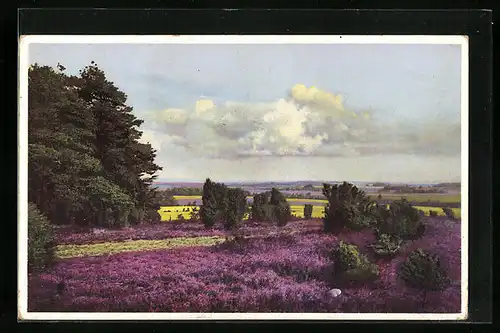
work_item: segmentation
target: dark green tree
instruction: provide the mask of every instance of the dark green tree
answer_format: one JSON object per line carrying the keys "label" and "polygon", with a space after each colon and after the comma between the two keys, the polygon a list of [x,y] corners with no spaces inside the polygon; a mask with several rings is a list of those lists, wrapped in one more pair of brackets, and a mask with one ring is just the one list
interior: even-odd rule
{"label": "dark green tree", "polygon": [[53,230],[48,220],[37,208],[35,204],[29,202],[28,207],[28,267],[30,271],[40,270],[48,266],[51,262],[53,258],[53,250],[52,246],[53,238]]}
{"label": "dark green tree", "polygon": [[[149,144],[143,144],[139,142],[142,132],[138,129],[143,122],[132,114],[133,109],[126,104],[127,96],[106,78],[105,74],[94,62],[85,67],[80,73],[81,78],[75,81],[78,85],[79,96],[83,100],[94,115],[96,140],[95,148],[96,154],[103,167],[105,177],[122,188],[131,199],[135,207],[142,210],[156,209],[156,204],[152,207],[148,205],[154,195],[150,188],[160,167],[154,163],[156,152]],[[127,216],[126,212],[130,208],[118,208],[122,211],[119,215]]]}
{"label": "dark green tree", "polygon": [[69,76],[64,73],[64,67],[60,64],[57,70],[50,67],[35,64],[29,69],[28,136],[29,140],[28,191],[29,199],[54,223],[62,224],[70,223],[106,225],[126,225],[129,221],[129,215],[134,216],[136,222],[143,216],[145,210],[158,208],[155,199],[156,191],[151,189],[151,184],[160,168],[154,164],[155,152],[150,145],[142,144],[138,141],[142,134],[138,129],[142,122],[133,116],[131,108],[126,105],[126,96],[111,82],[107,81],[103,71],[93,64],[81,71],[80,76]]}
{"label": "dark green tree", "polygon": [[375,223],[375,205],[364,192],[351,183],[344,182],[339,185],[324,184],[323,191],[324,196],[327,198],[328,202],[325,207],[324,230],[331,233],[337,233],[346,227],[352,229],[358,230],[369,226]]}
{"label": "dark green tree", "polygon": [[202,221],[207,228],[213,227],[215,225],[217,217],[218,206],[216,198],[215,189],[215,183],[208,178],[207,178],[203,186],[202,203],[199,214]]}
{"label": "dark green tree", "polygon": [[304,207],[304,215],[305,219],[311,219],[313,211],[313,205],[311,204],[305,204]]}
{"label": "dark green tree", "polygon": [[227,188],[225,192],[226,198],[224,201],[223,213],[224,229],[233,231],[238,229],[244,216],[246,209],[247,202],[246,201],[246,196],[243,190],[239,188]]}

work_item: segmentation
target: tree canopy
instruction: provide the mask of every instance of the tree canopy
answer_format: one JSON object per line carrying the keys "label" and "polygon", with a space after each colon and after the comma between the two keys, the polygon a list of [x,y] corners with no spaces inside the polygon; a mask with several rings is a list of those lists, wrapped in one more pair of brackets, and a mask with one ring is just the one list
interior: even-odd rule
{"label": "tree canopy", "polygon": [[60,224],[75,223],[85,225],[125,225],[129,223],[129,215],[134,223],[140,222],[139,216],[143,216],[146,210],[155,208],[155,190],[150,186],[154,180],[156,172],[162,169],[154,163],[156,152],[150,145],[138,142],[142,134],[139,128],[143,121],[135,117],[131,107],[127,105],[127,95],[106,78],[105,73],[93,62],[80,71],[78,76],[66,74],[63,66],[59,65],[55,68],[34,64],[29,70],[28,122],[29,162],[28,169],[29,184],[28,197],[53,223]]}

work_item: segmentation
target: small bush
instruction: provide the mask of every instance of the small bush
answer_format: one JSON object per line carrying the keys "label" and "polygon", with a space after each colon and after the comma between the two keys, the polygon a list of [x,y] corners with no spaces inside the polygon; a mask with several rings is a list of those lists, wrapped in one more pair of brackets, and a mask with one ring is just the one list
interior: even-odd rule
{"label": "small bush", "polygon": [[184,221],[185,219],[183,215],[184,214],[178,214],[177,219],[179,221]]}
{"label": "small bush", "polygon": [[53,259],[54,253],[52,245],[53,243],[53,230],[48,220],[38,209],[33,203],[28,203],[28,266],[30,270],[41,270],[49,265]]}
{"label": "small bush", "polygon": [[358,247],[354,245],[345,243],[341,241],[334,253],[335,267],[335,274],[342,282],[359,283],[363,283],[372,281],[378,278],[379,273],[378,266],[370,262],[366,256],[366,255],[360,253]]}
{"label": "small bush", "polygon": [[434,210],[430,210],[429,212],[429,216],[433,217],[437,217],[438,216],[438,212]]}
{"label": "small bush", "polygon": [[330,233],[338,233],[345,227],[355,230],[359,230],[369,226],[376,222],[375,215],[375,204],[364,192],[351,183],[344,182],[343,184],[337,185],[323,184],[323,194],[329,202],[325,206],[325,215],[323,219],[325,232]]}
{"label": "small bush", "polygon": [[421,237],[424,231],[424,224],[422,223],[422,219],[417,209],[415,209],[405,198],[400,200],[397,200],[391,203],[389,209],[388,209],[381,205],[377,206],[376,211],[376,215],[377,223],[376,227],[378,235],[387,234],[404,240],[407,239],[415,239]]}
{"label": "small bush", "polygon": [[400,266],[399,275],[409,286],[426,290],[441,290],[447,287],[451,282],[446,273],[441,267],[439,257],[421,249],[418,249],[410,253],[406,261]]}
{"label": "small bush", "polygon": [[151,209],[147,209],[144,214],[144,219],[149,223],[153,224],[161,222],[161,217],[157,210],[153,209],[149,208]]}
{"label": "small bush", "polygon": [[311,219],[313,211],[313,205],[311,204],[305,204],[304,207],[304,215],[305,219]]}
{"label": "small bush", "polygon": [[290,206],[285,197],[280,191],[273,187],[272,190],[267,192],[256,194],[254,196],[253,202],[250,209],[250,217],[253,221],[260,222],[271,222],[275,223],[279,226],[285,226],[292,217]]}
{"label": "small bush", "polygon": [[402,240],[392,236],[385,234],[381,234],[376,243],[370,246],[378,257],[390,257],[394,256],[399,253],[403,242]]}
{"label": "small bush", "polygon": [[143,222],[145,217],[145,212],[143,209],[134,207],[131,211],[129,218],[130,224],[135,225],[139,224]]}
{"label": "small bush", "polygon": [[442,209],[445,215],[450,219],[455,221],[456,219],[457,221],[457,218],[454,213],[452,209],[448,207],[443,207]]}
{"label": "small bush", "polygon": [[291,221],[291,212],[290,205],[285,202],[281,202],[274,206],[274,214],[277,225],[281,227],[285,226],[290,219]]}
{"label": "small bush", "polygon": [[227,198],[222,211],[223,225],[226,230],[233,230],[239,228],[247,208],[246,196],[243,190],[239,188],[228,188],[226,191]]}
{"label": "small bush", "polygon": [[214,226],[218,218],[218,204],[216,196],[216,184],[207,178],[203,186],[202,202],[199,213],[202,222],[206,228],[210,228]]}

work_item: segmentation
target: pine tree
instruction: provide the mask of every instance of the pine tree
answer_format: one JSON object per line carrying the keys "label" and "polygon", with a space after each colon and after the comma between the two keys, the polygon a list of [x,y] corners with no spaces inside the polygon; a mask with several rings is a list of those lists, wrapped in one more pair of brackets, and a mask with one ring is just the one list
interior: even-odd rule
{"label": "pine tree", "polygon": [[[138,143],[142,133],[137,128],[143,123],[132,114],[132,108],[126,105],[126,95],[107,80],[102,70],[93,63],[80,72],[80,76],[69,76],[64,73],[64,66],[58,65],[57,71],[47,66],[32,65],[29,71],[28,134],[29,140],[29,184],[28,197],[53,223],[72,223],[107,225],[111,224],[126,225],[128,221],[128,215],[135,211],[136,218],[144,215],[144,210],[157,208],[156,192],[151,186],[155,173],[162,169],[154,163],[156,152],[147,144]],[[142,214],[137,213],[137,209],[142,210]]]}
{"label": "pine tree", "polygon": [[200,217],[205,226],[205,227],[209,228],[214,226],[216,222],[218,208],[215,193],[214,183],[208,178],[207,178],[203,186],[202,202],[202,206],[200,208]]}

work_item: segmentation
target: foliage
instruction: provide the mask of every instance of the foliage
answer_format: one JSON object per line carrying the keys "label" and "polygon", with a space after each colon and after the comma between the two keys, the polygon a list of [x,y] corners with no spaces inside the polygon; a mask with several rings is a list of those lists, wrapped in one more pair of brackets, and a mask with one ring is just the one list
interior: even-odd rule
{"label": "foliage", "polygon": [[394,236],[383,234],[378,237],[376,244],[371,245],[371,247],[377,256],[384,257],[391,257],[396,255],[400,252],[403,241]]}
{"label": "foliage", "polygon": [[266,211],[266,207],[269,203],[270,192],[259,193],[254,195],[253,200],[251,207],[251,219],[254,221],[262,221],[271,220],[272,216],[271,215],[271,211],[267,210]]}
{"label": "foliage", "polygon": [[410,253],[406,261],[400,266],[399,275],[408,285],[414,287],[426,290],[441,290],[447,287],[451,282],[445,270],[442,269],[439,257],[437,255],[421,249],[418,249]]}
{"label": "foliage", "polygon": [[205,227],[210,228],[214,226],[217,218],[218,206],[215,193],[215,183],[208,178],[207,178],[203,186],[202,204],[200,210],[200,217]]}
{"label": "foliage", "polygon": [[255,194],[251,207],[251,219],[254,221],[263,222],[270,221],[277,224],[279,227],[285,226],[292,216],[291,208],[285,196],[276,188],[272,188],[271,191]]}
{"label": "foliage", "polygon": [[161,216],[158,212],[157,210],[149,208],[149,209],[146,210],[145,215],[145,219],[144,217],[145,222],[152,224],[158,223],[161,222]]}
{"label": "foliage", "polygon": [[239,227],[244,215],[246,211],[246,196],[243,190],[239,188],[227,188],[225,191],[224,206],[223,210],[224,228],[227,230],[233,230]]}
{"label": "foliage", "polygon": [[378,266],[372,263],[368,260],[367,256],[361,253],[356,245],[348,244],[341,241],[334,252],[335,274],[342,282],[361,283],[373,281],[378,278],[379,273]]}
{"label": "foliage", "polygon": [[304,215],[305,219],[311,219],[313,211],[313,205],[311,204],[305,204],[304,207]]}
{"label": "foliage", "polygon": [[387,234],[404,240],[407,239],[413,239],[421,237],[425,228],[418,210],[413,207],[405,198],[400,200],[397,200],[391,203],[388,208],[381,205],[377,205],[377,224],[376,228],[378,234]]}
{"label": "foliage", "polygon": [[176,196],[199,196],[203,195],[203,190],[202,188],[190,187],[173,187],[175,188],[170,188],[163,191],[164,192],[169,196],[171,197]]}
{"label": "foliage", "polygon": [[38,209],[33,203],[28,203],[28,266],[30,270],[39,270],[44,268],[51,263],[53,256],[52,241],[53,243],[53,230],[48,220]]}
{"label": "foliage", "polygon": [[282,227],[286,225],[291,218],[291,211],[290,206],[286,201],[284,202],[280,202],[276,205],[273,205],[274,209],[274,219],[279,227]]}
{"label": "foliage", "polygon": [[333,233],[337,233],[345,227],[355,230],[360,230],[375,223],[374,213],[375,215],[375,205],[364,192],[358,189],[355,185],[345,182],[342,185],[336,185],[324,184],[323,189],[323,195],[327,198],[328,202],[325,207],[324,226],[325,232]]}
{"label": "foliage", "polygon": [[145,211],[155,205],[154,198],[156,192],[149,187],[155,178],[154,174],[161,168],[154,164],[155,152],[149,144],[138,143],[142,134],[137,128],[143,123],[132,114],[132,108],[126,105],[126,95],[111,82],[107,80],[105,74],[94,62],[80,71],[79,76],[70,76],[64,73],[64,67],[59,65],[57,69],[46,66],[32,65],[29,70],[28,127],[29,158],[28,169],[28,197],[52,223],[109,226],[125,226],[130,223],[129,216],[133,212],[132,223],[140,223],[141,214],[137,214],[136,209]]}
{"label": "foliage", "polygon": [[429,210],[429,216],[434,217],[438,216],[438,212],[434,210]]}
{"label": "foliage", "polygon": [[445,215],[450,219],[454,221],[458,219],[457,218],[454,213],[452,209],[448,207],[443,207],[442,209]]}

